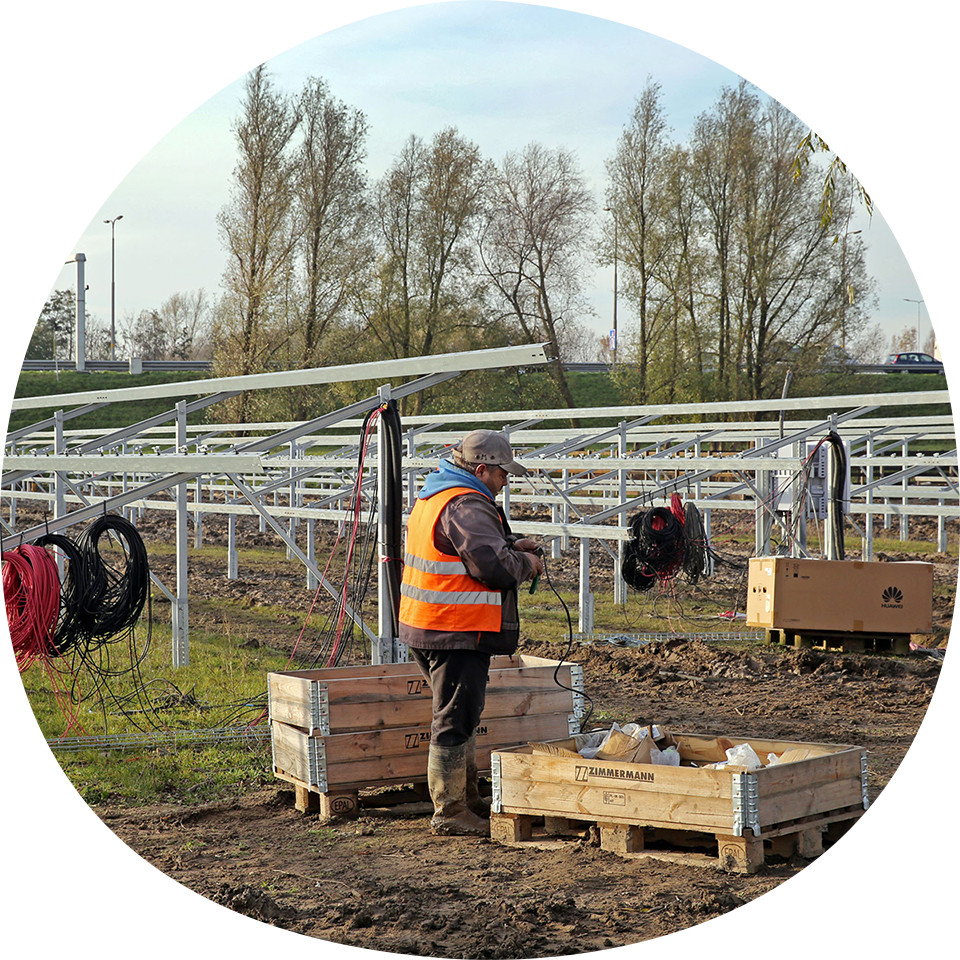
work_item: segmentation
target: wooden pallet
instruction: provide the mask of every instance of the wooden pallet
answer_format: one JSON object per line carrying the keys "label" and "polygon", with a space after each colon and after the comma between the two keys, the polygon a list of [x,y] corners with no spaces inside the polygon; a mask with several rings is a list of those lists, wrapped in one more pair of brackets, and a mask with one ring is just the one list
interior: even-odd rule
{"label": "wooden pallet", "polygon": [[[670,738],[680,755],[681,766],[581,758],[578,754],[536,751],[532,745],[492,753],[492,836],[503,842],[529,842],[535,819],[543,817],[546,833],[561,833],[573,822],[584,822],[598,830],[601,846],[625,854],[639,853],[654,830],[673,840],[692,834],[708,835],[715,842],[723,869],[752,874],[764,863],[765,850],[792,848],[806,856],[820,852],[820,833],[833,824],[856,820],[868,806],[866,756],[861,747],[752,738],[732,738],[676,733]],[[749,743],[761,759],[773,753],[784,760],[753,771],[727,764],[720,768],[710,766],[726,759],[726,750],[738,743]],[[575,751],[574,740],[558,741],[553,746]]]}
{"label": "wooden pallet", "polygon": [[315,788],[292,777],[282,777],[294,787],[295,808],[302,813],[319,814],[322,819],[355,819],[366,809],[395,808],[410,804],[430,803],[429,791],[425,780],[386,789],[377,789],[373,791],[363,787],[352,789],[338,788],[332,792],[319,793]]}
{"label": "wooden pallet", "polygon": [[800,648],[827,650],[839,650],[843,652],[864,652],[879,653],[890,652],[903,655],[909,652],[910,634],[887,634],[819,631],[815,630],[767,629],[766,634],[767,642]]}
{"label": "wooden pallet", "polygon": [[[425,787],[433,698],[415,663],[404,663],[273,673],[268,678],[274,775],[294,785],[297,809],[330,817],[357,816],[367,789],[412,784]],[[477,730],[476,758],[481,774],[489,772],[491,751],[504,747],[567,736],[578,730],[583,708],[582,667],[528,655],[492,657],[483,714]]]}
{"label": "wooden pallet", "polygon": [[[686,863],[710,865],[730,873],[753,874],[761,869],[768,855],[786,858],[795,855],[812,860],[823,853],[825,842],[833,842],[863,814],[863,808],[859,807],[782,826],[756,837],[751,832],[738,836],[722,832],[708,833],[641,825],[502,812],[491,814],[491,839],[506,845],[536,845],[551,848],[558,845],[550,839],[576,837],[597,842],[600,848],[627,858],[646,857],[673,859]],[[710,849],[709,855],[690,855],[690,849]]]}

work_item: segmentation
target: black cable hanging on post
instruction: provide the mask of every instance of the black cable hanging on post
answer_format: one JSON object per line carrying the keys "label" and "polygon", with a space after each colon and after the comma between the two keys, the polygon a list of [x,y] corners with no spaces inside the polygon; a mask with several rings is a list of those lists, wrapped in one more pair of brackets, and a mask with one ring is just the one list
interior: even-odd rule
{"label": "black cable hanging on post", "polygon": [[847,456],[843,441],[839,434],[832,429],[827,435],[825,440],[832,447],[834,454],[834,484],[830,494],[829,516],[833,529],[834,540],[836,547],[836,559],[845,560],[844,529],[844,496],[846,484],[847,462]]}
{"label": "black cable hanging on post", "polygon": [[381,505],[385,516],[385,540],[381,562],[381,574],[386,577],[387,588],[390,601],[392,636],[396,638],[399,634],[400,585],[402,574],[402,527],[403,507],[402,456],[402,427],[397,402],[391,399],[380,412],[383,428],[384,455],[382,462],[387,472],[385,487],[385,502]]}

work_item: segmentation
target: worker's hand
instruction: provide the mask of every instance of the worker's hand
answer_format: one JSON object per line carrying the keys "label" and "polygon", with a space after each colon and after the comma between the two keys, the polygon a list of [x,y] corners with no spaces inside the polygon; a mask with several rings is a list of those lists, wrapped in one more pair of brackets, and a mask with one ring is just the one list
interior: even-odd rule
{"label": "worker's hand", "polygon": [[527,551],[533,558],[535,565],[532,579],[538,577],[544,574],[545,570],[545,563],[542,555],[542,551],[538,552]]}
{"label": "worker's hand", "polygon": [[542,548],[540,544],[533,540],[528,538],[521,538],[513,542],[513,548],[520,551],[537,554],[538,553],[542,553]]}

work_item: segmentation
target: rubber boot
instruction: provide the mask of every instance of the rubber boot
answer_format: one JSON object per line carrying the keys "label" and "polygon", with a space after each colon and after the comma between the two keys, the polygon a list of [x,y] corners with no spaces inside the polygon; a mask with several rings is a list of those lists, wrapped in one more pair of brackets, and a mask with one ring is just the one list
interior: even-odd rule
{"label": "rubber boot", "polygon": [[430,743],[428,759],[428,786],[434,806],[434,814],[431,820],[431,832],[437,835],[458,836],[489,836],[489,823],[474,814],[466,804],[466,744],[455,746],[446,746]]}
{"label": "rubber boot", "polygon": [[465,797],[468,808],[478,817],[489,820],[490,814],[490,800],[480,796],[478,781],[478,770],[476,758],[476,734],[474,733],[466,744],[466,788]]}

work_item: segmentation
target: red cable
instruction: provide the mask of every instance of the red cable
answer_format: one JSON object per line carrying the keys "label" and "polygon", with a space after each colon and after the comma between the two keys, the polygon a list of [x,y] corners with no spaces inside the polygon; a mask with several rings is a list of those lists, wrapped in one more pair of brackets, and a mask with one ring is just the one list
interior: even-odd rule
{"label": "red cable", "polygon": [[[370,436],[380,412],[380,407],[372,412],[366,426],[366,431],[362,440],[361,455],[354,489],[353,518],[352,532],[345,561],[341,602],[334,643],[326,665],[330,667],[334,665],[340,650],[343,628],[346,617],[345,607],[348,597],[348,589],[349,573],[356,541],[361,520],[361,497],[363,468],[369,443]],[[384,509],[381,503],[380,510]]]}
{"label": "red cable", "polygon": [[[341,608],[339,613],[334,644],[326,665],[328,668],[334,664],[339,650],[345,613],[343,606],[347,601],[349,571],[360,522],[360,494],[362,487],[362,473],[372,427],[380,413],[378,409],[373,411],[362,439],[361,454],[358,472],[354,487],[353,518],[351,536],[345,561]],[[288,661],[287,670],[292,664],[323,587],[323,582],[343,535],[347,523],[343,522],[340,526],[332,549],[327,561],[321,580]],[[264,710],[260,715],[250,722],[249,726],[257,725],[268,717],[268,711]]]}
{"label": "red cable", "polygon": [[60,584],[56,561],[44,548],[33,545],[22,545],[13,550],[2,554],[2,579],[6,611],[10,633],[19,671],[22,673],[38,660],[46,661],[58,655],[54,637],[60,606]]}

